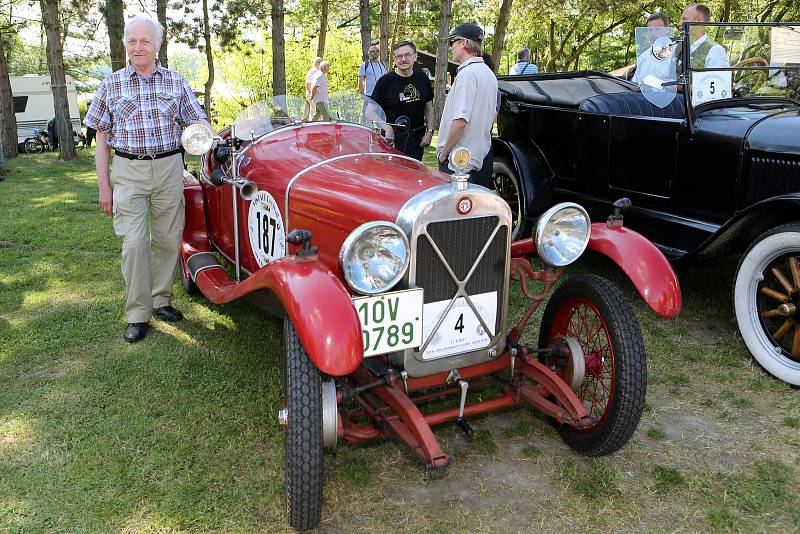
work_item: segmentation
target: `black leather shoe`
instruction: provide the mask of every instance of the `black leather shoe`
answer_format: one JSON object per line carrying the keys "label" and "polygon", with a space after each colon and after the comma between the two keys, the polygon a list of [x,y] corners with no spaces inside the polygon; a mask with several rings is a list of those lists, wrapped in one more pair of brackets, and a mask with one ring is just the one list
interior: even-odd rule
{"label": "black leather shoe", "polygon": [[123,337],[126,342],[132,343],[137,342],[144,338],[147,332],[149,327],[149,323],[145,322],[143,323],[129,323],[123,333]]}
{"label": "black leather shoe", "polygon": [[169,322],[175,322],[180,321],[183,317],[182,313],[178,310],[171,306],[164,306],[154,310],[155,315],[160,319]]}

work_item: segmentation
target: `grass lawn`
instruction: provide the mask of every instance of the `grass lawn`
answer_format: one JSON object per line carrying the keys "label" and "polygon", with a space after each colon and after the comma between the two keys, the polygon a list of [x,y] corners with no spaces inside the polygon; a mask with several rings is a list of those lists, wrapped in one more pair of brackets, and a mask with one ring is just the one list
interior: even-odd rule
{"label": "grass lawn", "polygon": [[[0,527],[0,532],[199,532],[284,532],[282,430],[275,415],[282,404],[281,324],[243,302],[222,307],[185,295],[177,284],[175,304],[187,317],[177,324],[152,321],[153,329],[143,342],[129,346],[120,339],[125,323],[118,241],[110,220],[98,210],[93,159],[85,151],[77,162],[57,163],[55,153],[21,157],[8,163],[9,173],[0,184]],[[327,455],[323,532],[413,532],[656,531],[800,531],[800,392],[763,374],[751,360],[734,329],[729,306],[733,259],[712,265],[679,267],[685,308],[678,320],[662,320],[649,310],[626,279],[606,259],[590,255],[570,272],[593,271],[615,280],[637,309],[648,349],[649,387],[645,415],[631,443],[611,457],[592,460],[574,454],[545,421],[524,408],[474,419],[477,440],[467,445],[450,424],[437,429],[437,436],[455,460],[443,476],[433,481],[394,441],[344,448]],[[522,312],[520,293],[514,293],[512,319]],[[536,320],[526,336],[535,343]]]}

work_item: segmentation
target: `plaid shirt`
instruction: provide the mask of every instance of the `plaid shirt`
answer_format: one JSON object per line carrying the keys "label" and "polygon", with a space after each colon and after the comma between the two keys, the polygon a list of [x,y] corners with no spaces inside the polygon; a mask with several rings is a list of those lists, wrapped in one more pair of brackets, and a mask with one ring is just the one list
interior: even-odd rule
{"label": "plaid shirt", "polygon": [[109,134],[109,145],[116,150],[137,155],[157,154],[180,148],[182,127],[208,118],[193,93],[187,80],[174,71],[164,68],[156,61],[156,71],[148,78],[141,76],[129,62],[128,66],[113,73],[102,82],[91,104],[84,121],[87,126]]}

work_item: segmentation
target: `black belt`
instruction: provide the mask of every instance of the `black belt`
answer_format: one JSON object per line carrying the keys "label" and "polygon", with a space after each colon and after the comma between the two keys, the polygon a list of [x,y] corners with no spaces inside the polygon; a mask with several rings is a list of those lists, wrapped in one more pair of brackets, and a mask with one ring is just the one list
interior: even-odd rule
{"label": "black belt", "polygon": [[149,159],[154,160],[163,158],[181,153],[183,149],[179,148],[173,150],[160,153],[152,154],[145,154],[141,155],[126,153],[115,149],[115,155],[131,160],[145,160]]}

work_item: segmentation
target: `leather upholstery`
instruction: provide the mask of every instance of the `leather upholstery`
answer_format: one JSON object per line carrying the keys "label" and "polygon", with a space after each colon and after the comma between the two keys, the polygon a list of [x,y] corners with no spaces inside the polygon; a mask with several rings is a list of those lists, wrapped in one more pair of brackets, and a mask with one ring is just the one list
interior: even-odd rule
{"label": "leather upholstery", "polygon": [[593,96],[582,101],[579,107],[579,111],[628,116],[640,116],[679,119],[685,118],[684,100],[681,95],[677,95],[667,107],[661,108],[649,102],[643,94],[638,92],[630,92],[626,93],[612,93]]}

